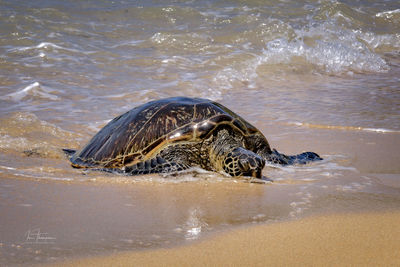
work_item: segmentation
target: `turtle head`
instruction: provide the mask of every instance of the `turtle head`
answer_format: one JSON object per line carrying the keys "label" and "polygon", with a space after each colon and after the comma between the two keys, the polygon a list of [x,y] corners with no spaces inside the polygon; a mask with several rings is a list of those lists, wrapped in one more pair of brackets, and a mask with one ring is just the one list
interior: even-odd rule
{"label": "turtle head", "polygon": [[250,176],[258,178],[261,178],[262,169],[263,169],[265,165],[265,161],[262,157],[251,151],[245,149],[241,147],[238,147],[229,152],[224,159],[223,164],[224,171],[232,176]]}

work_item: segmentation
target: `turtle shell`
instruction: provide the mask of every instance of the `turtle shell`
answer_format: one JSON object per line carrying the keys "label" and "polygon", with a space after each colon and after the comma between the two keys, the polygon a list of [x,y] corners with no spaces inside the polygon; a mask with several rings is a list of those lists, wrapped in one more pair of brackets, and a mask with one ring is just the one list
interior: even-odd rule
{"label": "turtle shell", "polygon": [[247,136],[258,132],[258,130],[229,109],[218,103],[205,99],[181,97],[175,97],[149,102],[137,107],[115,118],[100,130],[81,151],[77,152],[71,159],[72,165],[76,167],[92,167],[96,166],[111,167],[120,167],[130,165],[151,158],[168,145],[178,142],[200,142],[206,138],[217,128],[221,125],[229,125],[241,134]]}

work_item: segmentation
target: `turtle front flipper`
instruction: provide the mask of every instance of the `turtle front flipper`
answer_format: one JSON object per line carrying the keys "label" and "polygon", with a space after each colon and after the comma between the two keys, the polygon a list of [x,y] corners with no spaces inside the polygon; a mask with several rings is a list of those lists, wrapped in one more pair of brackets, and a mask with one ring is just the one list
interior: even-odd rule
{"label": "turtle front flipper", "polygon": [[306,152],[296,155],[290,155],[288,156],[278,152],[277,150],[273,149],[272,153],[270,154],[266,157],[267,161],[271,162],[272,163],[284,165],[301,164],[306,164],[315,161],[322,160],[322,158],[317,154],[313,152]]}
{"label": "turtle front flipper", "polygon": [[137,175],[155,173],[172,173],[182,171],[187,169],[190,168],[190,165],[183,163],[174,162],[170,162],[161,157],[157,156],[157,157],[141,162],[138,163],[131,166],[128,166],[124,168],[124,173],[130,175]]}

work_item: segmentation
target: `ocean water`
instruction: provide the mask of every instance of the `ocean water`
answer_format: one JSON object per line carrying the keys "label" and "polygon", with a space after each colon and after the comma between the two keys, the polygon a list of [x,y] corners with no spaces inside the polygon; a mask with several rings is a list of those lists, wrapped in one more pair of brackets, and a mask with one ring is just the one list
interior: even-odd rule
{"label": "ocean water", "polygon": [[[32,264],[125,250],[154,248],[184,243],[230,227],[299,218],[316,213],[390,209],[400,207],[400,5],[397,1],[258,1],[15,1],[0,1],[0,238],[1,264]],[[285,153],[296,153],[307,150],[318,152],[326,160],[311,165],[287,167],[267,166],[263,174],[274,182],[265,185],[253,184],[244,179],[233,179],[197,170],[173,177],[156,175],[129,177],[72,169],[60,149],[81,147],[112,118],[142,103],[161,98],[181,95],[207,98],[221,102],[258,127],[266,136],[272,146]],[[29,232],[53,238],[47,243],[29,242]]]}

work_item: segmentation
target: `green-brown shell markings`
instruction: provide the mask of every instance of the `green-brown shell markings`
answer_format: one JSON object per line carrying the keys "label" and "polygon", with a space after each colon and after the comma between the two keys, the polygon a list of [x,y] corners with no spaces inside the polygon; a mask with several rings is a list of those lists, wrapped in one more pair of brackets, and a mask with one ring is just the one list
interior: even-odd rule
{"label": "green-brown shell markings", "polygon": [[297,155],[287,156],[271,149],[264,135],[248,122],[221,104],[205,99],[181,97],[175,97],[150,102],[137,107],[115,118],[99,131],[82,150],[78,151],[66,149],[65,151],[71,155],[70,159],[73,167],[80,168],[93,168],[121,172],[133,175],[152,173],[168,173],[181,171],[193,167],[200,167],[207,170],[226,173],[232,176],[251,176],[259,178],[266,161],[278,164],[302,164],[312,161],[321,159],[316,153],[308,152]]}

